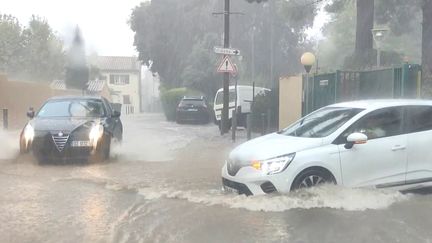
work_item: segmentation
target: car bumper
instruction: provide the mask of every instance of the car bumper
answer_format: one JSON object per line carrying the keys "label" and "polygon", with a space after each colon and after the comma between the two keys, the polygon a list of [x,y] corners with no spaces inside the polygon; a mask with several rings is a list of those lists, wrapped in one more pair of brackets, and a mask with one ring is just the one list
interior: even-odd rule
{"label": "car bumper", "polygon": [[228,172],[226,162],[222,169],[222,183],[225,190],[229,191],[233,191],[240,194],[249,195],[260,195],[274,193],[278,192],[282,193],[286,193],[290,191],[290,187],[292,182],[289,178],[290,176],[283,172],[278,174],[272,175],[264,175],[259,171],[251,167],[243,167],[237,172],[235,176],[231,176]]}
{"label": "car bumper", "polygon": [[93,155],[95,151],[92,146],[82,147],[72,147],[69,141],[61,151],[59,150],[51,139],[40,138],[34,140],[31,145],[31,150],[33,154],[38,160],[43,161],[58,161],[81,160],[86,160]]}
{"label": "car bumper", "polygon": [[176,117],[177,121],[192,122],[196,121],[199,122],[199,121],[204,122],[204,121],[207,122],[209,121],[209,114],[205,112],[201,111],[179,111],[181,112],[177,112]]}

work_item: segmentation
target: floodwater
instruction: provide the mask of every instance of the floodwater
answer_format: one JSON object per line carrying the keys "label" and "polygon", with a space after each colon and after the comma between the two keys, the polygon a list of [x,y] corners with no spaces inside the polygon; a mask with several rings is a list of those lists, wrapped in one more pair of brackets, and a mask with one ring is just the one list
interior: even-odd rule
{"label": "floodwater", "polygon": [[[398,192],[367,189],[350,189],[333,186],[326,186],[288,195],[280,195],[248,197],[222,193],[220,171],[227,154],[235,145],[230,140],[230,135],[221,137],[215,125],[179,125],[165,121],[160,114],[145,114],[123,118],[125,130],[123,146],[113,149],[112,159],[104,163],[39,165],[29,157],[17,157],[18,132],[0,132],[0,242],[306,242],[432,242],[432,193],[418,194],[402,194]],[[240,137],[238,143],[244,141],[244,131],[240,131]]]}

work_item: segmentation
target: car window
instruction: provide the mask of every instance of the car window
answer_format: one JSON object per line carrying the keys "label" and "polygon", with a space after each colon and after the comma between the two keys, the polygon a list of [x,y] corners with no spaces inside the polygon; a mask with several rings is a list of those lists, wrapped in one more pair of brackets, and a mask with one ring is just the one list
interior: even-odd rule
{"label": "car window", "polygon": [[47,103],[42,107],[38,113],[37,117],[103,117],[105,114],[105,110],[102,101],[98,100],[62,100],[60,101],[51,101]]}
{"label": "car window", "polygon": [[398,135],[402,133],[402,107],[392,107],[390,108],[386,108],[373,111],[361,118],[351,126],[343,133],[339,139],[337,139],[338,143],[345,143],[347,138],[351,133],[358,132],[365,134],[368,138],[368,140]]}
{"label": "car window", "polygon": [[111,116],[112,114],[113,109],[110,102],[105,98],[102,97],[103,105],[104,106],[108,116]]}
{"label": "car window", "polygon": [[432,107],[430,106],[411,106],[407,107],[407,133],[421,132],[422,131],[432,130]]}
{"label": "car window", "polygon": [[304,137],[316,138],[320,137],[324,137],[331,134],[353,117],[362,111],[363,109],[356,108],[338,107],[328,107],[317,111],[303,118],[299,121],[287,128],[277,133],[289,136]]}
{"label": "car window", "polygon": [[[222,104],[223,104],[223,92],[219,92],[217,93],[216,102],[215,102],[217,105]],[[236,95],[235,90],[229,90],[229,101],[230,103],[235,102]]]}
{"label": "car window", "polygon": [[182,106],[188,106],[192,105],[197,106],[201,106],[205,105],[205,104],[204,100],[200,99],[183,99],[180,103],[179,105]]}

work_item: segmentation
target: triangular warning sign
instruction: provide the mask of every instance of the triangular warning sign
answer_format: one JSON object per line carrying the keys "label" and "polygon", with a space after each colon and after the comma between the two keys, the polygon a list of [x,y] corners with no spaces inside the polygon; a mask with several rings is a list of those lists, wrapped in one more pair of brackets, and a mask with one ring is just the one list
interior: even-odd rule
{"label": "triangular warning sign", "polygon": [[222,61],[219,66],[217,70],[217,72],[224,72],[233,73],[237,70],[236,69],[229,57],[230,56],[225,56],[222,60]]}

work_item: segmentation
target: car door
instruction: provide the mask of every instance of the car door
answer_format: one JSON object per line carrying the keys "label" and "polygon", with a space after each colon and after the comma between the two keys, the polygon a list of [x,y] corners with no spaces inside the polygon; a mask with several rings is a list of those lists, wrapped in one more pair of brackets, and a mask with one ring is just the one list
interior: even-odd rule
{"label": "car door", "polygon": [[121,127],[120,117],[113,117],[113,109],[109,102],[104,98],[103,99],[107,113],[106,122],[107,127],[111,134],[113,134],[113,136],[119,139],[121,139],[121,137],[119,134],[119,130]]}
{"label": "car door", "polygon": [[[343,184],[352,187],[356,187],[376,185],[378,187],[383,187],[392,186],[393,183],[404,183],[406,171],[407,135],[403,134],[403,107],[390,107],[373,111],[361,118],[351,126],[340,136],[338,146],[340,157],[341,169]],[[368,141],[364,144],[356,144],[351,148],[345,146],[347,136],[354,132],[362,132],[368,136]]]}
{"label": "car door", "polygon": [[432,151],[431,153],[432,145],[431,143],[432,139],[432,106],[407,106],[407,142],[408,146],[407,155],[407,172],[406,179],[408,184],[419,182],[423,182],[432,181]]}

